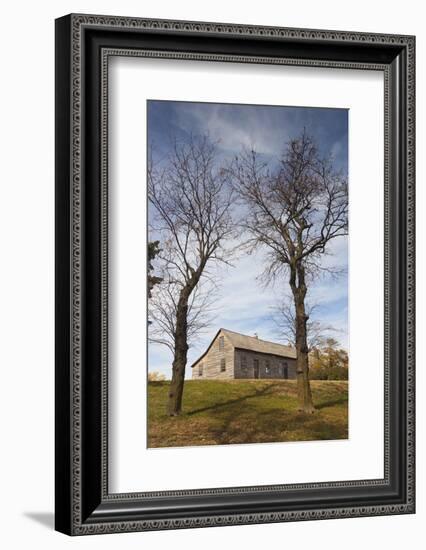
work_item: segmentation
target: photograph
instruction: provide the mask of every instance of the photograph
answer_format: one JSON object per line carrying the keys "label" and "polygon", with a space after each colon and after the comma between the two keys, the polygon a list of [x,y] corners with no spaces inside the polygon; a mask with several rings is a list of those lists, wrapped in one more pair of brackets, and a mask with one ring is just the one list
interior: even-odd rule
{"label": "photograph", "polygon": [[148,312],[147,419],[147,448],[156,448],[348,439],[349,367],[349,212],[348,109],[301,106],[234,104],[150,99],[146,101],[147,137],[147,308]]}
{"label": "photograph", "polygon": [[[218,538],[199,539],[201,530],[225,526],[224,546],[238,525],[243,533],[269,523],[272,535],[285,532],[286,542],[299,544],[301,532],[309,545],[322,540],[330,548],[330,537],[320,537],[328,519],[339,546],[359,547],[359,521],[390,550],[405,544],[416,514],[415,384],[416,31],[421,32],[420,19],[399,11],[394,18],[383,19],[383,7],[369,6],[368,29],[364,10],[324,10],[324,6],[311,2],[307,9],[254,12],[245,3],[243,15],[206,13],[204,3],[189,9],[174,5],[134,15],[73,13],[58,6],[55,18],[55,161],[41,171],[55,176],[55,198],[42,197],[55,213],[55,247],[51,238],[46,241],[55,266],[55,378],[41,379],[33,356],[47,357],[32,344],[41,340],[36,333],[27,345],[14,343],[11,358],[16,362],[17,350],[29,350],[25,399],[18,400],[23,425],[33,422],[21,402],[48,404],[46,431],[50,440],[43,439],[38,419],[30,433],[50,451],[47,460],[42,452],[36,472],[55,473],[55,537],[122,534],[123,546],[135,544],[130,532],[149,537],[170,531],[176,546],[176,537],[197,537],[192,547],[218,546]],[[40,234],[33,228],[41,220],[52,234],[52,221],[41,215],[33,199],[42,188],[33,181],[38,158],[45,158],[45,140],[29,136],[35,156],[13,161],[7,188],[16,194],[22,208],[9,225],[26,240],[37,237],[30,255],[20,254],[22,246],[11,255],[28,272],[28,265],[39,265]],[[38,284],[32,294],[41,302],[39,309],[15,299],[10,285],[3,285],[10,297],[22,340],[22,327],[32,313],[46,312],[46,300]],[[52,430],[52,408],[31,380],[42,380],[43,391],[54,386],[55,431]],[[52,51],[52,34],[38,17],[28,19]],[[44,508],[22,507],[20,524],[28,526]],[[28,71],[6,70],[27,89]],[[29,124],[42,130],[54,144],[51,124]],[[53,79],[52,54],[39,57]],[[21,454],[27,456],[32,438],[22,438]],[[43,285],[52,286],[46,270],[39,270]],[[17,135],[21,157],[24,134],[18,123]],[[26,232],[21,221],[38,218]],[[29,173],[12,185],[21,167]],[[52,115],[52,92],[45,97]],[[43,476],[27,473],[44,486]],[[38,100],[33,116],[44,112]],[[24,198],[22,182],[28,186],[29,197]],[[33,332],[44,325],[32,321]]]}

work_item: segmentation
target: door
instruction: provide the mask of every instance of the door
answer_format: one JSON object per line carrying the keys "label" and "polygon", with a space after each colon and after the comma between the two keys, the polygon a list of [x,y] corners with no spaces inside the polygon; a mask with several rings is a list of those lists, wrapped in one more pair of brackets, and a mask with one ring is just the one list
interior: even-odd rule
{"label": "door", "polygon": [[259,378],[259,360],[255,359],[254,360],[254,378],[257,379]]}
{"label": "door", "polygon": [[288,379],[288,364],[286,363],[284,363],[283,368],[283,377],[284,379]]}

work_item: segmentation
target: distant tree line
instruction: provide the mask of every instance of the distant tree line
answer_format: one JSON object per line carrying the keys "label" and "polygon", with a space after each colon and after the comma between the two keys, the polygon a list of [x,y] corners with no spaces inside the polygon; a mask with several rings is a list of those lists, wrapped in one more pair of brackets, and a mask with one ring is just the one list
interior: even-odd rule
{"label": "distant tree line", "polygon": [[332,338],[327,338],[322,345],[313,348],[309,355],[309,363],[310,369],[309,373],[310,379],[325,380],[348,380],[348,352],[344,349],[340,348],[338,341]]}

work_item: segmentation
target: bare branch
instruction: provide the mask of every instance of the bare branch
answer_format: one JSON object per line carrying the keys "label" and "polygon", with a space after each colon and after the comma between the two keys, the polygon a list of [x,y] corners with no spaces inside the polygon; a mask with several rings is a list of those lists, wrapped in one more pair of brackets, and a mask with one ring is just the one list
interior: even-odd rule
{"label": "bare branch", "polygon": [[[290,297],[286,297],[277,305],[271,308],[271,319],[275,326],[275,331],[278,339],[292,346],[296,346],[296,316],[293,302]],[[326,325],[319,320],[314,318],[314,313],[317,308],[317,304],[311,305],[306,303],[305,308],[308,319],[306,324],[307,326],[307,341],[309,353],[313,349],[323,346],[332,333],[337,333],[336,329],[330,325]]]}
{"label": "bare branch", "polygon": [[232,162],[229,169],[237,194],[246,205],[248,214],[243,225],[250,235],[249,240],[252,247],[265,246],[270,250],[270,260],[266,273],[267,278],[273,278],[276,271],[282,271],[284,266],[296,268],[302,265],[307,275],[317,274],[325,269],[321,264],[321,256],[327,253],[331,240],[348,234],[348,191],[346,178],[334,169],[330,158],[322,159],[312,139],[304,132],[300,137],[289,142],[282,156],[278,167],[271,169],[254,150],[245,151]]}
{"label": "bare branch", "polygon": [[[174,354],[175,343],[177,310],[179,301],[180,285],[176,283],[163,283],[156,286],[152,293],[152,297],[149,303],[149,318],[151,322],[148,335],[149,342],[165,346]],[[205,285],[199,284],[191,295],[188,306],[187,335],[189,347],[193,346],[211,324],[215,310],[214,308],[215,296],[210,285]]]}

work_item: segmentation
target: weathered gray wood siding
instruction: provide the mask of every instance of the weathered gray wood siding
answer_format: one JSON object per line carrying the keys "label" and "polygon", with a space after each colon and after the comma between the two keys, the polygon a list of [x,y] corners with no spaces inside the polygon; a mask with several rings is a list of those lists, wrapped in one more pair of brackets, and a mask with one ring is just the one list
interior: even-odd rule
{"label": "weathered gray wood siding", "polygon": [[259,379],[285,379],[285,367],[287,366],[288,379],[296,379],[296,360],[288,358],[245,350],[235,349],[234,368],[234,378],[239,379],[251,379],[255,378],[255,360],[258,360],[259,370]]}
{"label": "weathered gray wood siding", "polygon": [[[225,335],[219,333],[206,355],[199,360],[192,368],[192,378],[200,380],[205,379],[234,379],[234,348]],[[224,341],[223,351],[220,348],[220,337],[223,337]],[[221,360],[225,360],[225,371],[221,370]],[[200,366],[202,367],[200,372]]]}

